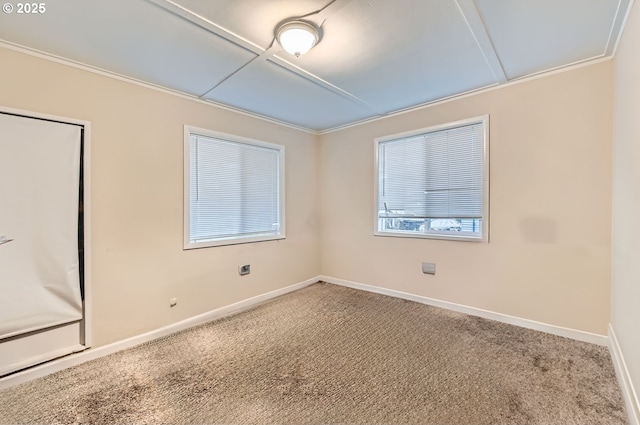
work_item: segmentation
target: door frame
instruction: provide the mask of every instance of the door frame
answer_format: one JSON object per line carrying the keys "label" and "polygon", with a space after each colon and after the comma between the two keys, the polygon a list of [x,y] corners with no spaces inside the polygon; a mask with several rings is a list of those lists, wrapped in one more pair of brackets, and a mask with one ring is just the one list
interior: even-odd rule
{"label": "door frame", "polygon": [[[0,105],[0,113],[19,116],[29,118],[81,126],[83,130],[82,137],[82,152],[83,212],[83,266],[84,298],[82,304],[83,316],[81,320],[67,324],[11,337],[0,342],[8,350],[12,353],[17,353],[8,370],[0,370],[0,377],[14,373],[29,367],[89,348],[92,344],[92,294],[91,209],[91,125],[89,121],[8,107]],[[79,344],[71,346],[60,346],[58,341],[66,336],[74,335],[77,331]],[[42,347],[48,352],[42,353],[30,353],[37,347]]]}

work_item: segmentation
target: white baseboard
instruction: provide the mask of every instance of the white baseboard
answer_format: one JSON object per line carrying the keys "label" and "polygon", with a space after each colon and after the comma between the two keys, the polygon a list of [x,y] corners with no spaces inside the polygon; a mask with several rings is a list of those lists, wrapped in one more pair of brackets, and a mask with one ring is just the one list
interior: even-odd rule
{"label": "white baseboard", "polygon": [[90,349],[6,376],[0,379],[0,389],[8,388],[67,368],[138,345],[182,330],[245,310],[270,299],[298,290],[320,281],[366,291],[408,300],[485,318],[522,327],[549,333],[577,340],[608,346],[608,340],[606,336],[565,328],[476,308],[408,293],[327,276],[321,275],[296,284],[247,299],[167,326],[162,328],[104,346]]}
{"label": "white baseboard", "polygon": [[341,279],[328,276],[319,276],[318,279],[329,283],[408,300],[484,318],[556,335],[576,340],[592,343],[599,345],[608,346],[608,340],[607,336],[557,326],[522,318],[463,305],[394,290]]}
{"label": "white baseboard", "polygon": [[319,281],[317,277],[296,284],[253,297],[236,303],[213,310],[152,331],[104,346],[93,348],[24,370],[0,379],[0,389],[8,388],[88,361],[114,353],[167,335],[248,309],[256,305],[277,297],[303,288]]}
{"label": "white baseboard", "polygon": [[619,384],[620,384],[622,391],[628,416],[630,420],[630,425],[640,425],[640,403],[628,370],[620,347],[612,325],[609,323],[609,332],[610,350]]}
{"label": "white baseboard", "polygon": [[33,332],[26,332],[22,335],[18,335],[12,338],[3,339],[0,343],[0,376],[7,375],[19,370],[23,369],[74,353],[80,352],[88,348],[78,342],[81,331],[80,321],[76,321]]}

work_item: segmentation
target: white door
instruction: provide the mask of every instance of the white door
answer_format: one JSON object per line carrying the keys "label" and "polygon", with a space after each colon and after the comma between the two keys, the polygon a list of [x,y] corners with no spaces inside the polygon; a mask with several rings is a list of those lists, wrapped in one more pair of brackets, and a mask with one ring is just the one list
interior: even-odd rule
{"label": "white door", "polygon": [[79,224],[82,141],[83,126],[3,113],[0,115],[0,376],[57,357],[84,349],[83,335],[84,315],[82,291],[80,242],[82,234]]}

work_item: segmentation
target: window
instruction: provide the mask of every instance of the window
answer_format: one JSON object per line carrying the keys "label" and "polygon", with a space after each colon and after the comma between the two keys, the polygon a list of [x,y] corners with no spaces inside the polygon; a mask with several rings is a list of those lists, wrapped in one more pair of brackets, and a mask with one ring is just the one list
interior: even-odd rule
{"label": "window", "polygon": [[184,249],[281,239],[285,238],[284,213],[284,146],[276,145],[185,126],[185,176],[185,214]]}
{"label": "window", "polygon": [[462,121],[400,135],[376,139],[377,168],[376,224],[375,234],[381,236],[394,236],[488,241],[488,116]]}

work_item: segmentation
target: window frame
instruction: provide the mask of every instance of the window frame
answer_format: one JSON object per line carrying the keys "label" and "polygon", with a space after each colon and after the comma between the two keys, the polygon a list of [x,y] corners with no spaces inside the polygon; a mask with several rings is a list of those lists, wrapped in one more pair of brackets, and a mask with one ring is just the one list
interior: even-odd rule
{"label": "window frame", "polygon": [[[188,125],[184,125],[183,156],[183,197],[184,201],[183,208],[183,250],[251,243],[286,239],[285,212],[285,146],[230,134]],[[193,134],[222,140],[227,142],[272,149],[278,151],[278,191],[279,229],[278,233],[270,235],[246,236],[234,236],[195,242],[191,242],[190,227],[191,213],[190,209],[191,201],[190,197],[191,187],[191,161],[190,138]]]}
{"label": "window frame", "polygon": [[[490,188],[489,179],[489,114],[436,125],[391,135],[380,137],[374,139],[374,205],[373,212],[374,236],[410,238],[476,242],[489,243],[489,225],[490,201],[489,192]],[[379,177],[380,169],[379,146],[382,143],[421,135],[481,123],[483,127],[483,156],[482,167],[483,189],[482,230],[480,236],[458,235],[450,231],[433,231],[421,233],[416,233],[379,230]]]}

